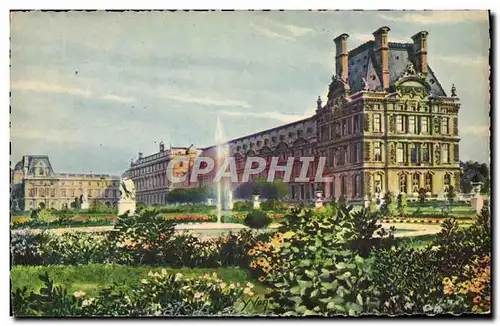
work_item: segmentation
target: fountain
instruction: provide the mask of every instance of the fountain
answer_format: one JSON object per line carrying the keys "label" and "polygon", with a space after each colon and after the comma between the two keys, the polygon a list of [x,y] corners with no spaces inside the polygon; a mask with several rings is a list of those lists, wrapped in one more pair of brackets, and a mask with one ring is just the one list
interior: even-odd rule
{"label": "fountain", "polygon": [[[233,205],[231,186],[231,183],[224,185],[222,180],[217,181],[217,198],[216,202],[217,212],[217,223],[222,223],[222,214],[223,210],[231,210]],[[217,116],[215,135],[216,149],[216,167],[218,168],[228,159],[229,155],[229,150],[228,146],[227,146],[219,116]]]}

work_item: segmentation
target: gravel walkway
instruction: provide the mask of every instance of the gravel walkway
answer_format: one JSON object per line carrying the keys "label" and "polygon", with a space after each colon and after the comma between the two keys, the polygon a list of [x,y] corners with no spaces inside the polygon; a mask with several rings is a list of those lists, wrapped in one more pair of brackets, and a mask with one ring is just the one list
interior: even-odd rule
{"label": "gravel walkway", "polygon": [[[188,230],[208,237],[218,236],[228,231],[236,232],[247,227],[240,224],[223,224],[222,228],[215,223],[202,223],[198,224],[179,224],[176,228],[180,233]],[[405,223],[381,223],[383,227],[388,230],[391,226],[395,226],[397,231],[399,229],[405,231],[396,232],[394,237],[408,237],[440,233],[441,227],[439,224],[431,224],[427,225],[423,224]],[[92,227],[65,228],[49,229],[46,231],[56,234],[61,234],[67,232],[98,232],[109,231],[113,229],[113,226],[96,226]],[[14,234],[39,233],[44,229],[26,229],[24,230],[18,229],[10,231]]]}

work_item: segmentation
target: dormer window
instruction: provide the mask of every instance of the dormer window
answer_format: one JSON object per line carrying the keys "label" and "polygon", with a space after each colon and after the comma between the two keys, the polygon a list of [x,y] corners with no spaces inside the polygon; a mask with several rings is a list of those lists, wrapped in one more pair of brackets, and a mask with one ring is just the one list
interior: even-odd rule
{"label": "dormer window", "polygon": [[268,145],[269,143],[269,139],[265,139],[264,141],[264,145]]}
{"label": "dormer window", "polygon": [[285,140],[285,136],[284,135],[280,135],[280,141],[284,141]]}
{"label": "dormer window", "polygon": [[289,132],[288,137],[291,138],[295,135],[291,132]]}
{"label": "dormer window", "polygon": [[241,150],[241,146],[237,146],[236,149],[236,151],[240,151]]}
{"label": "dormer window", "polygon": [[276,136],[273,136],[272,139],[273,142],[276,142]]}
{"label": "dormer window", "polygon": [[261,141],[257,141],[257,146],[260,147],[262,143]]}
{"label": "dormer window", "polygon": [[313,131],[314,130],[310,127],[308,127],[307,130],[307,134],[311,134]]}

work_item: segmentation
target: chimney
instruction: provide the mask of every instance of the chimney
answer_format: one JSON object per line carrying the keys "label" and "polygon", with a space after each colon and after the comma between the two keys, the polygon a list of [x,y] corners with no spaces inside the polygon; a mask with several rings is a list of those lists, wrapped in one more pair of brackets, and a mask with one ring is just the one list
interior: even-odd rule
{"label": "chimney", "polygon": [[427,41],[428,31],[421,31],[412,36],[413,42],[413,49],[415,53],[417,62],[416,67],[418,72],[419,72],[426,76],[428,72],[427,57]]}
{"label": "chimney", "polygon": [[378,62],[382,69],[382,85],[384,90],[387,90],[389,87],[389,69],[388,48],[389,50],[388,44],[388,40],[387,36],[390,28],[386,26],[383,26],[373,33],[375,40],[375,51]]}
{"label": "chimney", "polygon": [[346,82],[348,77],[348,56],[347,43],[347,39],[349,35],[344,33],[335,38],[334,40],[336,47],[336,75],[341,79]]}

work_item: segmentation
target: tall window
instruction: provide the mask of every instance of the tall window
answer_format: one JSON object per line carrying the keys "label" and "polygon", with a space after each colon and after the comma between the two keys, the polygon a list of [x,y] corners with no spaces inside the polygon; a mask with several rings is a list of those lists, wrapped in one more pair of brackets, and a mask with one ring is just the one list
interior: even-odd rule
{"label": "tall window", "polygon": [[400,193],[406,193],[407,191],[407,175],[403,173],[401,173],[400,176]]}
{"label": "tall window", "polygon": [[396,150],[396,159],[397,163],[403,163],[405,161],[404,158],[404,150],[403,145],[402,143],[398,143]]}
{"label": "tall window", "polygon": [[353,185],[352,192],[353,198],[354,198],[358,197],[359,193],[359,187],[360,189],[359,182],[359,175],[357,174],[353,176]]}
{"label": "tall window", "polygon": [[344,146],[343,153],[344,151],[344,157],[345,163],[350,163],[351,161],[350,162],[349,148],[348,146]]}
{"label": "tall window", "polygon": [[444,191],[447,192],[448,192],[450,184],[451,184],[451,178],[450,174],[445,174],[444,177]]}
{"label": "tall window", "polygon": [[418,163],[418,156],[417,145],[415,144],[411,144],[410,147],[410,149],[411,163],[414,164]]}
{"label": "tall window", "polygon": [[431,192],[432,194],[432,177],[431,173],[427,173],[425,176],[425,188],[426,192]]}
{"label": "tall window", "polygon": [[449,134],[449,118],[445,117],[442,119],[441,130],[441,134],[445,135]]}
{"label": "tall window", "polygon": [[379,114],[374,114],[373,119],[373,130],[377,132],[380,132],[381,130],[381,115]]}
{"label": "tall window", "polygon": [[67,190],[63,188],[62,190],[61,188],[61,197],[66,197],[67,196],[66,191]]}
{"label": "tall window", "polygon": [[359,132],[360,128],[359,117],[359,115],[355,115],[353,119],[354,123],[354,132]]}
{"label": "tall window", "polygon": [[396,117],[396,128],[397,132],[404,132],[404,128],[403,117],[404,116],[398,115]]}
{"label": "tall window", "polygon": [[416,134],[416,129],[415,116],[409,116],[408,119],[409,131],[407,132],[414,134]]}
{"label": "tall window", "polygon": [[382,157],[381,142],[375,142],[374,145],[374,159],[376,162],[380,162],[382,161]]}
{"label": "tall window", "polygon": [[449,145],[447,144],[442,144],[441,148],[442,150],[442,160],[441,158],[442,163],[448,163],[449,161]]}
{"label": "tall window", "polygon": [[356,162],[361,162],[361,143],[357,143],[356,146]]}
{"label": "tall window", "polygon": [[357,143],[355,143],[350,146],[351,151],[350,157],[351,159],[351,163],[357,163],[357,154],[356,156],[357,150]]}
{"label": "tall window", "polygon": [[428,117],[421,117],[421,121],[420,130],[422,133],[428,133]]}
{"label": "tall window", "polygon": [[423,161],[427,163],[431,162],[430,161],[430,155],[429,144],[424,144],[423,147],[422,152],[423,150]]}
{"label": "tall window", "polygon": [[55,189],[51,189],[50,195],[52,196],[50,197],[55,197]]}
{"label": "tall window", "polygon": [[346,191],[346,179],[345,181],[346,177],[345,176],[341,176],[341,195],[344,195],[345,197]]}
{"label": "tall window", "polygon": [[413,193],[417,193],[419,192],[420,184],[420,174],[416,173],[413,176],[412,187],[412,191]]}
{"label": "tall window", "polygon": [[342,124],[343,136],[348,135],[348,130],[347,121],[345,118],[342,122]]}

